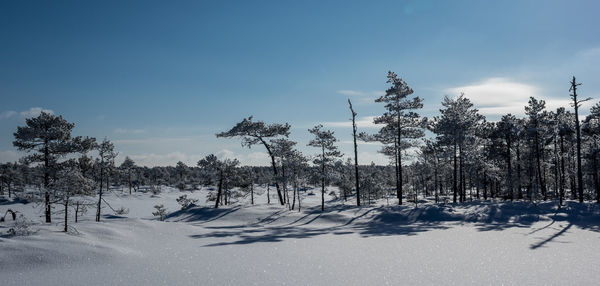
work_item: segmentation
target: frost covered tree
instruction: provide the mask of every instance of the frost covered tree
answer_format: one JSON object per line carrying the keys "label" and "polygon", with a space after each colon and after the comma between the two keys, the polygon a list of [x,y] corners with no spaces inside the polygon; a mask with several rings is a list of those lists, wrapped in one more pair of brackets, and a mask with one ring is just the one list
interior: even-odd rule
{"label": "frost covered tree", "polygon": [[403,79],[398,77],[396,73],[389,71],[387,77],[387,83],[391,84],[384,95],[376,99],[375,102],[384,103],[385,111],[383,115],[374,118],[374,124],[385,124],[380,130],[377,137],[372,138],[385,144],[393,143],[394,149],[390,150],[383,150],[384,152],[395,156],[396,166],[396,177],[397,183],[396,190],[399,204],[402,204],[403,188],[402,163],[402,152],[411,147],[417,145],[416,139],[422,138],[425,135],[423,130],[426,126],[426,119],[422,118],[415,110],[423,108],[423,100],[417,96],[411,96],[414,92]]}
{"label": "frost covered tree", "polygon": [[176,165],[175,170],[179,180],[182,181],[183,181],[185,176],[189,170],[188,166],[184,163],[182,161],[178,161]]}
{"label": "frost covered tree", "polygon": [[154,212],[152,212],[153,215],[158,217],[160,221],[164,221],[167,215],[167,210],[162,203],[161,205],[156,205],[153,207],[157,210]]}
{"label": "frost covered tree", "polygon": [[[276,179],[278,177],[278,173],[275,155],[272,149],[272,145],[266,140],[284,137],[288,137],[290,132],[289,130],[291,126],[287,123],[283,124],[272,124],[268,125],[261,121],[253,121],[253,117],[244,118],[244,119],[228,131],[216,134],[217,138],[223,137],[225,138],[238,137],[242,137],[242,146],[250,147],[257,144],[262,144],[270,155],[273,174]],[[277,181],[275,183],[279,200],[281,205],[285,204],[279,184]]]}
{"label": "frost covered tree", "polygon": [[7,191],[8,198],[11,198],[13,194],[16,190],[21,188],[24,183],[24,176],[21,167],[17,162],[13,163],[0,164],[0,195],[3,195],[5,190]]}
{"label": "frost covered tree", "polygon": [[43,178],[45,213],[45,222],[51,223],[51,193],[49,189],[53,175],[61,169],[61,160],[67,156],[74,153],[83,153],[93,148],[96,139],[80,136],[72,137],[71,132],[75,125],[63,119],[62,116],[56,116],[50,113],[45,112],[41,112],[39,116],[26,119],[26,125],[18,127],[17,132],[14,133],[15,141],[13,141],[13,145],[22,151],[31,152],[33,153],[23,158],[23,161],[29,163],[38,163],[42,166],[43,172]]}
{"label": "frost covered tree", "polygon": [[69,208],[72,204],[71,197],[78,195],[91,195],[94,185],[94,181],[86,177],[82,174],[81,170],[76,162],[73,160],[68,163],[68,166],[58,172],[57,180],[53,182],[51,187],[55,192],[58,199],[60,200],[64,207],[64,232],[68,232],[68,220]]}
{"label": "frost covered tree", "polygon": [[[470,100],[462,94],[454,99],[445,95],[442,104],[443,108],[440,109],[441,115],[436,121],[432,129],[437,135],[437,139],[442,144],[452,147],[453,165],[453,202],[457,202],[457,196],[459,193],[459,174],[460,176],[460,185],[464,186],[464,176],[462,176],[463,164],[463,150],[466,144],[473,141],[475,136],[476,126],[484,119],[473,106]],[[465,200],[464,192],[460,191],[460,198],[461,202]],[[457,173],[460,166],[461,174]]]}
{"label": "frost covered tree", "polygon": [[297,143],[293,141],[289,140],[285,138],[278,138],[280,139],[271,140],[272,149],[273,153],[279,162],[280,163],[281,171],[279,178],[277,180],[281,183],[283,192],[283,198],[285,203],[289,205],[288,183],[289,179],[289,174],[286,174],[287,165],[289,164],[289,160],[291,155],[294,150],[293,148]]}
{"label": "frost covered tree", "polygon": [[527,116],[527,124],[526,122],[528,140],[530,144],[529,165],[528,169],[530,181],[528,191],[530,200],[533,200],[537,192],[535,191],[539,188],[544,199],[547,197],[547,190],[546,179],[542,168],[543,162],[545,142],[546,142],[548,113],[545,109],[545,101],[530,97],[528,104],[525,108],[525,112]]}
{"label": "frost covered tree", "polygon": [[588,149],[587,159],[589,162],[591,174],[595,192],[596,202],[600,204],[600,179],[598,174],[600,167],[600,103],[598,103],[591,108],[590,113],[585,119],[582,125],[582,131],[588,143],[587,151]]}
{"label": "frost covered tree", "polygon": [[511,201],[514,200],[514,183],[512,171],[512,167],[511,158],[512,158],[511,151],[513,147],[513,143],[518,135],[519,130],[517,122],[517,118],[513,114],[508,114],[503,116],[496,126],[500,137],[504,139],[506,148],[506,152],[505,155],[507,168],[506,181],[508,188]]}
{"label": "frost covered tree", "polygon": [[130,196],[132,192],[132,173],[135,168],[135,163],[130,157],[126,156],[123,162],[120,166],[121,169],[126,173],[128,185],[129,191]]}
{"label": "frost covered tree", "polygon": [[114,144],[105,138],[97,147],[100,162],[99,166],[100,170],[100,184],[98,194],[98,198],[96,216],[96,221],[99,222],[101,217],[101,213],[103,190],[103,178],[106,177],[106,191],[109,191],[109,183],[108,178],[110,170],[114,167],[114,160],[118,154],[114,149]]}
{"label": "frost covered tree", "polygon": [[235,159],[233,160],[229,159],[219,160],[214,154],[210,154],[198,162],[197,165],[203,169],[210,177],[217,178],[218,186],[217,194],[215,204],[215,208],[218,208],[220,203],[221,203],[223,190],[223,184],[226,178],[226,174],[228,173],[239,164],[239,161]]}
{"label": "frost covered tree", "polygon": [[308,146],[319,148],[322,150],[317,156],[313,162],[320,166],[321,192],[321,210],[324,211],[324,205],[325,183],[327,176],[327,170],[326,168],[332,165],[338,157],[341,157],[342,155],[334,144],[337,140],[335,136],[333,131],[327,130],[322,130],[323,126],[319,124],[311,129],[309,129],[309,132],[314,135],[313,139],[309,141]]}

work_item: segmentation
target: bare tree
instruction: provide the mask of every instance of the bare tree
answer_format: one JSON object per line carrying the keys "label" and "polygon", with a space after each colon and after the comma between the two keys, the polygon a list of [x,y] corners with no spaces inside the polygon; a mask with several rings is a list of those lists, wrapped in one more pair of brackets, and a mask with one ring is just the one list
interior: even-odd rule
{"label": "bare tree", "polygon": [[359,179],[359,172],[357,154],[357,128],[355,119],[357,114],[354,110],[351,102],[348,98],[349,107],[352,114],[353,137],[354,155],[354,160],[355,180],[356,198],[357,202],[357,206],[360,206],[360,200]]}

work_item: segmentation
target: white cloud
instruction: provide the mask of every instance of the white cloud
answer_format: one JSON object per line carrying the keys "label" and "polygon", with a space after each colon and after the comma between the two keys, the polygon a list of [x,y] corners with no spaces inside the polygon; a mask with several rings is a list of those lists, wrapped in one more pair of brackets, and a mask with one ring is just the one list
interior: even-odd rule
{"label": "white cloud", "polygon": [[349,97],[353,97],[353,100],[358,100],[358,103],[363,104],[370,103],[374,103],[374,100],[385,94],[385,92],[383,91],[373,91],[367,92],[355,90],[337,90],[336,93]]}
{"label": "white cloud", "polygon": [[[174,166],[177,162],[181,161],[190,166],[196,166],[197,162],[205,157],[207,154],[189,154],[179,151],[160,154],[154,153],[132,154],[127,155],[140,166],[146,166],[150,167],[157,166]],[[230,159],[238,159],[242,165],[267,166],[270,164],[270,158],[266,153],[260,152],[253,152],[246,154],[239,154],[227,149],[222,149],[214,154],[221,159],[227,158]],[[125,157],[125,155],[119,155],[121,162]]]}
{"label": "white cloud", "polygon": [[0,115],[0,119],[6,119],[14,117],[18,115],[20,115],[22,118],[26,118],[37,117],[42,111],[48,113],[52,114],[54,113],[52,110],[39,107],[32,107],[28,110],[27,110],[19,112],[11,110],[1,112]]}
{"label": "white cloud", "polygon": [[177,151],[164,154],[149,153],[141,154],[136,154],[128,155],[131,159],[135,161],[137,165],[142,166],[154,167],[155,166],[174,166],[177,162],[181,161],[185,163],[189,166],[195,166],[198,160],[199,160],[203,157],[199,155],[189,155],[182,152]]}
{"label": "white cloud", "polygon": [[35,117],[39,116],[41,112],[44,112],[52,114],[54,113],[53,111],[49,109],[45,109],[40,107],[33,107],[28,110],[20,112],[20,115],[25,118],[28,118]]}
{"label": "white cloud", "polygon": [[[542,96],[541,89],[533,85],[512,81],[506,78],[489,78],[479,82],[467,85],[449,88],[444,91],[452,95],[459,95],[462,91],[473,103],[475,108],[479,109],[480,113],[487,116],[492,115],[502,115],[510,113],[517,115],[524,115],[524,108],[527,104],[531,96],[536,98],[546,100],[546,110],[555,110],[559,107],[570,108],[570,102],[568,98],[549,98]],[[585,106],[592,104],[589,101]]]}
{"label": "white cloud", "polygon": [[387,157],[387,156],[377,152],[359,152],[358,155],[359,164],[362,165],[368,165],[372,163],[370,162],[373,162],[377,165],[386,165],[390,164],[391,160],[391,158]]}
{"label": "white cloud", "polygon": [[5,119],[10,118],[18,114],[17,113],[16,111],[8,110],[10,111],[5,111],[1,113],[0,114],[0,119]]}
{"label": "white cloud", "polygon": [[185,142],[189,142],[193,141],[193,138],[185,137],[176,137],[168,138],[170,137],[166,137],[164,138],[151,138],[129,139],[120,139],[114,140],[112,141],[116,144],[131,144],[135,145],[142,144],[149,144],[153,145],[163,143]]}
{"label": "white cloud", "polygon": [[268,166],[270,163],[270,158],[267,153],[261,152],[253,152],[246,154],[238,154],[228,149],[223,149],[215,154],[221,159],[235,159],[239,160],[242,165],[263,166]]}
{"label": "white cloud", "polygon": [[10,162],[14,162],[19,160],[21,156],[20,156],[19,152],[12,150],[8,150],[6,151],[0,151],[0,161],[1,163]]}
{"label": "white cloud", "polygon": [[[371,145],[380,146],[383,145],[379,142],[367,142],[359,140],[357,140],[357,145]],[[341,144],[349,144],[353,145],[354,144],[353,140],[345,140],[338,142]]]}
{"label": "white cloud", "polygon": [[[366,116],[358,119],[356,122],[357,127],[362,128],[374,128],[381,127],[374,123],[373,122],[373,118],[374,120],[375,116]],[[352,122],[353,121],[349,120],[348,121],[330,122],[325,122],[324,121],[323,126],[328,127],[352,127]]]}

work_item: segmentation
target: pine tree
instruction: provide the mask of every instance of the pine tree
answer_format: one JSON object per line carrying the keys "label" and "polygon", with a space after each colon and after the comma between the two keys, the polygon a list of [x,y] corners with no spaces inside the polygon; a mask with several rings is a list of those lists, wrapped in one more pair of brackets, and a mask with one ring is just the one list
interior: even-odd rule
{"label": "pine tree", "polygon": [[396,188],[398,203],[402,204],[403,189],[402,162],[402,151],[416,145],[415,139],[424,138],[424,132],[423,130],[426,126],[426,119],[422,119],[419,114],[414,111],[423,107],[423,101],[419,96],[410,97],[414,92],[403,79],[398,77],[394,72],[388,70],[387,83],[391,84],[384,95],[375,100],[375,102],[384,103],[386,111],[383,115],[375,118],[373,123],[380,124],[385,124],[376,136],[370,138],[365,134],[361,134],[363,139],[371,141],[375,140],[385,144],[393,144],[394,148],[391,150],[384,148],[381,153],[394,156],[396,167]]}
{"label": "pine tree", "polygon": [[462,94],[455,98],[445,97],[442,103],[443,108],[439,111],[443,114],[436,120],[432,130],[438,135],[437,139],[443,144],[452,148],[453,164],[453,202],[457,202],[457,196],[459,193],[459,175],[458,171],[460,166],[460,184],[461,188],[460,195],[460,200],[462,203],[465,199],[462,189],[464,185],[463,166],[463,150],[466,144],[472,141],[475,135],[476,127],[484,118],[473,106],[470,100]]}
{"label": "pine tree", "polygon": [[39,116],[26,119],[26,126],[19,126],[17,130],[14,134],[15,140],[12,144],[21,151],[34,152],[34,153],[23,158],[24,162],[31,163],[42,163],[45,209],[45,222],[51,223],[51,193],[49,189],[51,182],[51,175],[60,170],[60,160],[70,154],[85,152],[93,147],[95,139],[80,136],[72,137],[71,132],[75,125],[63,119],[62,116],[57,116],[42,111]]}
{"label": "pine tree", "polygon": [[334,136],[334,132],[329,130],[322,130],[323,126],[319,124],[311,129],[309,129],[309,132],[314,135],[314,139],[309,141],[308,146],[320,148],[321,152],[314,161],[315,165],[320,165],[320,174],[321,184],[322,188],[321,193],[322,202],[321,207],[321,211],[324,211],[324,205],[325,183],[327,175],[327,167],[333,164],[337,157],[341,157],[342,155],[334,144],[337,140]]}
{"label": "pine tree", "polygon": [[61,169],[57,177],[58,179],[52,183],[51,187],[55,192],[59,200],[61,200],[64,207],[64,232],[68,232],[68,210],[72,203],[70,199],[76,195],[88,195],[92,193],[94,181],[84,176],[75,160],[72,160],[67,163],[65,168]]}
{"label": "pine tree", "polygon": [[99,166],[100,170],[100,185],[98,194],[98,198],[96,216],[96,222],[100,221],[103,196],[103,183],[105,177],[106,179],[106,191],[109,191],[109,183],[108,179],[110,170],[114,167],[114,160],[118,154],[114,149],[114,144],[107,139],[105,137],[104,140],[97,146],[100,162]]}
{"label": "pine tree", "polygon": [[[275,155],[272,150],[272,146],[266,141],[270,138],[274,139],[282,137],[288,137],[290,132],[289,130],[291,126],[287,123],[283,124],[272,124],[268,125],[261,121],[253,121],[251,116],[244,119],[228,131],[216,134],[217,138],[223,137],[227,138],[236,137],[242,137],[242,146],[245,146],[249,148],[253,145],[258,144],[262,144],[266,149],[271,159],[273,174],[276,179],[278,176],[278,172],[275,160]],[[276,180],[276,187],[279,200],[281,205],[284,206],[284,200],[279,185]]]}
{"label": "pine tree", "polygon": [[517,124],[517,119],[513,114],[508,114],[503,116],[497,125],[497,130],[499,134],[505,141],[506,151],[505,155],[507,168],[506,180],[506,184],[508,188],[509,195],[512,202],[515,198],[514,189],[514,185],[511,160],[512,156],[511,151],[513,147],[513,143],[518,135],[519,130]]}
{"label": "pine tree", "polygon": [[587,139],[589,145],[587,158],[590,162],[592,175],[596,197],[596,202],[600,204],[600,179],[598,174],[600,167],[599,156],[600,158],[600,103],[598,103],[592,107],[590,111],[590,115],[587,116],[583,123],[582,127],[582,131],[584,135]]}
{"label": "pine tree", "polygon": [[128,183],[129,193],[131,196],[132,186],[132,173],[136,166],[135,167],[135,162],[130,158],[127,155],[123,162],[120,166],[120,168],[126,172],[127,176]]}
{"label": "pine tree", "polygon": [[202,168],[206,171],[208,175],[214,178],[216,177],[218,182],[218,186],[217,195],[215,203],[215,208],[218,208],[221,202],[223,194],[223,185],[226,178],[227,173],[231,172],[231,169],[235,168],[239,163],[239,161],[235,159],[233,160],[229,159],[219,160],[215,155],[211,154],[198,162],[197,165]]}

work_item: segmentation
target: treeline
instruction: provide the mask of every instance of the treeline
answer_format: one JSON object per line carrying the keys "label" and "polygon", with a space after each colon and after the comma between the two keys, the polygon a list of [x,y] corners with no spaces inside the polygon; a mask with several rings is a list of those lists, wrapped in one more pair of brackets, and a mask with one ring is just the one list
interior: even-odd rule
{"label": "treeline", "polygon": [[[354,156],[343,163],[333,132],[318,125],[308,131],[313,138],[306,145],[314,148],[314,153],[307,157],[296,148],[297,143],[289,139],[290,125],[257,121],[251,117],[245,118],[229,130],[216,134],[218,138],[240,138],[243,146],[264,148],[270,159],[270,167],[240,166],[236,159],[220,159],[211,153],[192,167],[179,162],[174,166],[148,168],[138,166],[128,157],[119,165],[114,164],[118,153],[107,138],[100,142],[90,137],[74,137],[70,134],[75,125],[58,116],[43,112],[39,116],[26,119],[26,126],[19,126],[14,134],[14,147],[28,154],[17,162],[0,165],[0,195],[11,197],[15,195],[24,196],[25,186],[37,186],[38,194],[27,194],[44,202],[46,222],[50,222],[54,204],[62,204],[65,214],[65,230],[68,209],[75,205],[76,215],[82,201],[73,201],[72,197],[96,197],[96,220],[100,220],[104,194],[114,186],[124,186],[129,193],[169,185],[184,190],[194,190],[208,185],[217,187],[214,193],[215,208],[231,202],[233,188],[237,190],[237,195],[249,195],[254,204],[254,185],[263,185],[276,194],[278,203],[293,209],[300,203],[300,190],[305,190],[308,185],[320,187],[322,210],[327,185],[339,186],[340,194],[334,194],[346,200],[352,197],[358,205],[384,198],[396,198],[399,205],[404,199],[417,203],[419,198],[429,197],[438,202],[450,199],[454,202],[478,199],[499,198],[506,200],[557,200],[560,207],[565,199],[600,201],[599,155],[600,117],[600,103],[594,106],[584,120],[579,120],[579,107],[584,100],[578,99],[575,77],[571,83],[571,108],[546,109],[544,100],[530,97],[523,118],[508,113],[495,122],[488,121],[465,95],[444,98],[439,115],[427,119],[418,113],[424,103],[405,82],[390,70],[387,81],[390,85],[385,94],[374,101],[384,105],[385,112],[373,120],[381,127],[375,134],[359,133],[355,121],[357,113],[348,99],[353,128]],[[389,166],[358,165],[358,141],[375,141],[383,144],[380,152],[390,158]]]}

